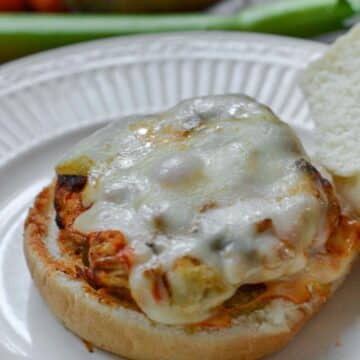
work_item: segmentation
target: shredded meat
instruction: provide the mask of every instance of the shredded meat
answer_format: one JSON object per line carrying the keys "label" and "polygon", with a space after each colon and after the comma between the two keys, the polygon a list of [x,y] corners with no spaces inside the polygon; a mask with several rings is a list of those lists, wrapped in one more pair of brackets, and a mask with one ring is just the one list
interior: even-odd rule
{"label": "shredded meat", "polygon": [[133,262],[133,252],[131,248],[127,246],[127,242],[123,234],[119,231],[108,231],[96,232],[85,235],[75,231],[72,227],[75,220],[87,208],[83,206],[81,198],[81,193],[85,186],[87,181],[87,176],[67,175],[59,175],[56,184],[54,205],[56,212],[56,221],[60,231],[58,241],[62,254],[71,257],[75,262],[79,262],[81,266],[78,271],[85,280],[96,289],[106,287],[115,292],[119,292],[119,289],[128,287],[128,274]]}
{"label": "shredded meat", "polygon": [[81,192],[86,184],[87,180],[87,176],[67,175],[59,175],[57,179],[56,187],[55,192],[54,207],[56,211],[56,223],[60,229],[70,228],[75,220],[86,208],[82,205],[81,196]]}
{"label": "shredded meat", "polygon": [[133,263],[134,254],[131,248],[127,246],[126,240],[123,234],[119,231],[103,231],[89,234],[88,236],[89,244],[89,264],[88,273],[92,283],[96,287],[106,287],[114,289],[123,287],[127,288],[129,271]]}
{"label": "shredded meat", "polygon": [[69,257],[74,260],[81,265],[88,266],[88,259],[89,245],[87,236],[78,232],[64,229],[59,231],[58,242],[61,253],[64,256]]}

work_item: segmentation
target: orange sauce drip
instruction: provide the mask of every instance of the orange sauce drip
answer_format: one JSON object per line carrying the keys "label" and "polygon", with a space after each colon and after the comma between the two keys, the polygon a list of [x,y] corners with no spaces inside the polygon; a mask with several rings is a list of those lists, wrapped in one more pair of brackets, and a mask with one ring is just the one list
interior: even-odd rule
{"label": "orange sauce drip", "polygon": [[86,340],[82,339],[82,341],[84,344],[88,352],[93,353],[94,351],[93,345],[91,343]]}

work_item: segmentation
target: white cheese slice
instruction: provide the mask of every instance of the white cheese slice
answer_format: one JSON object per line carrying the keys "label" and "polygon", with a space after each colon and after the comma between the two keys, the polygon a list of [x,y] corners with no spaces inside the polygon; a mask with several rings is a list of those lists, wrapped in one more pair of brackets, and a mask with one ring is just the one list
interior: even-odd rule
{"label": "white cheese slice", "polygon": [[[87,157],[92,165],[88,172],[89,179],[84,195],[84,201],[92,206],[77,218],[74,225],[75,229],[84,233],[106,230],[121,230],[135,251],[136,262],[130,273],[130,290],[137,303],[149,317],[159,322],[174,324],[194,323],[206,319],[214,308],[233,295],[240,285],[284,278],[306,267],[306,251],[315,246],[321,246],[323,229],[326,225],[327,199],[323,196],[318,198],[313,188],[313,180],[300,164],[306,157],[302,147],[290,127],[277,119],[269,109],[244,96],[231,95],[199,98],[186,101],[167,112],[146,117],[138,116],[115,122],[78,145],[57,168]],[[153,293],[153,282],[148,273],[159,268],[165,275],[173,296],[156,299]],[[188,263],[178,266],[179,259],[197,259],[199,264]],[[167,292],[163,285],[159,284],[158,292]]]}

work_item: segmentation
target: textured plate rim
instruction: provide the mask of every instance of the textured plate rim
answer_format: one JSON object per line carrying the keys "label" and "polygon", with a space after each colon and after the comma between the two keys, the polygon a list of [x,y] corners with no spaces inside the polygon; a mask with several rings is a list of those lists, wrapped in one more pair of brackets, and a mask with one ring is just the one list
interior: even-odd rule
{"label": "textured plate rim", "polygon": [[226,38],[237,41],[242,40],[275,41],[280,45],[296,45],[300,44],[308,49],[321,50],[329,46],[318,41],[281,35],[252,32],[228,31],[190,31],[188,32],[177,32],[159,33],[135,35],[117,36],[81,42],[43,51],[16,59],[5,63],[0,66],[0,78],[4,71],[8,71],[21,66],[27,66],[37,62],[60,56],[79,53],[96,48],[99,46],[104,47],[112,46],[115,43],[121,45],[127,44],[131,42],[158,40],[179,40],[184,39],[191,40],[195,38],[211,41],[212,39]]}
{"label": "textured plate rim", "polygon": [[[156,50],[165,44],[173,46],[170,58],[174,58],[176,47],[187,49],[193,46],[198,46],[207,51],[206,57],[210,56],[209,45],[221,44],[224,48],[234,51],[234,47],[238,46],[251,45],[255,48],[264,48],[268,51],[273,50],[273,54],[278,56],[282,52],[286,53],[288,63],[294,58],[294,65],[299,67],[298,57],[310,56],[310,60],[315,57],[327,47],[326,45],[315,41],[276,35],[246,32],[222,31],[200,31],[198,32],[182,32],[121,36],[79,43],[74,45],[69,45],[27,56],[0,66],[0,96],[10,91],[15,91],[26,86],[31,86],[39,82],[51,79],[55,72],[58,78],[62,75],[66,76],[96,68],[100,68],[109,64],[109,57],[125,58],[131,61],[135,57],[149,53],[151,49]],[[182,56],[189,59],[199,56],[186,51]],[[166,59],[169,54],[161,53],[151,59]],[[221,58],[222,54],[215,51],[215,58]],[[29,79],[24,81],[27,75],[31,75]],[[135,49],[135,54],[130,53]],[[266,63],[266,58],[261,60]],[[71,70],[69,66],[75,66]]]}
{"label": "textured plate rim", "polygon": [[[0,97],[11,95],[24,88],[31,87],[37,84],[91,70],[100,69],[106,66],[111,66],[111,56],[115,58],[113,65],[119,64],[124,56],[124,52],[128,52],[130,47],[135,53],[127,57],[127,63],[131,63],[142,54],[153,51],[151,60],[159,60],[163,58],[163,54],[156,51],[162,46],[172,46],[168,55],[170,60],[179,56],[185,59],[194,59],[189,49],[197,46],[200,51],[204,51],[204,57],[209,58],[209,47],[213,46],[215,51],[213,56],[221,59],[221,54],[216,51],[220,43],[223,48],[227,48],[232,54],[236,53],[237,47],[252,46],[260,52],[262,48],[267,51],[272,50],[275,56],[281,58],[280,54],[286,55],[287,64],[291,63],[289,59],[294,59],[293,65],[298,68],[303,67],[299,63],[299,59],[313,60],[326,49],[326,45],[314,41],[282,36],[257,33],[214,31],[210,32],[184,32],[123,36],[90,41],[46,51],[10,62],[0,66]],[[0,166],[4,166],[18,155],[30,150],[32,147],[77,129],[84,125],[74,124],[73,126],[62,129],[58,129],[50,133],[25,143],[16,151],[0,158]],[[109,116],[104,116],[91,124],[101,124],[111,120]],[[223,58],[228,59],[228,55]]]}

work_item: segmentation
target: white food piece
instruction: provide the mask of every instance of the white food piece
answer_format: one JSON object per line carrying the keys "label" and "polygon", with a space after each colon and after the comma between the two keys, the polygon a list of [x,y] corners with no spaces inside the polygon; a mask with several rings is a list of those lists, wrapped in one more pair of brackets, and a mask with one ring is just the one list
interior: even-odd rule
{"label": "white food piece", "polygon": [[[142,117],[132,117],[111,124],[81,143],[64,160],[65,164],[85,155],[94,165],[89,171],[89,180],[83,197],[92,206],[78,217],[74,224],[75,229],[85,233],[104,230],[121,230],[135,253],[136,261],[131,270],[129,280],[132,296],[144,312],[153,320],[169,324],[182,324],[195,323],[208,318],[214,308],[232,296],[241,285],[280,279],[300,271],[306,267],[308,250],[323,246],[326,231],[327,197],[323,194],[315,194],[311,178],[300,164],[306,160],[306,154],[290,127],[276,118],[269,109],[244,96],[231,95],[199,98],[186,101],[165,113]],[[165,296],[160,302],[153,297],[153,283],[147,274],[159,268],[165,275],[173,296],[171,301],[167,298],[165,284],[159,284],[158,291]],[[200,265],[189,264],[178,266],[179,260],[197,259]],[[259,231],[259,224],[265,221],[269,225]]]}
{"label": "white food piece", "polygon": [[315,125],[317,140],[317,151],[316,156],[323,165],[334,175],[344,178],[353,178],[349,181],[341,182],[340,189],[356,209],[360,211],[360,154],[360,29],[359,24],[333,44],[320,59],[310,65],[301,76],[300,84],[307,98]]}

